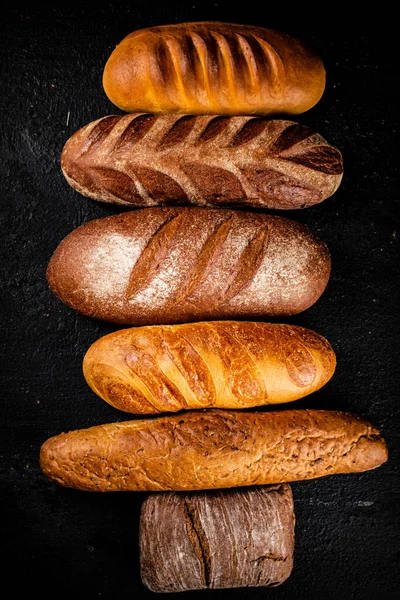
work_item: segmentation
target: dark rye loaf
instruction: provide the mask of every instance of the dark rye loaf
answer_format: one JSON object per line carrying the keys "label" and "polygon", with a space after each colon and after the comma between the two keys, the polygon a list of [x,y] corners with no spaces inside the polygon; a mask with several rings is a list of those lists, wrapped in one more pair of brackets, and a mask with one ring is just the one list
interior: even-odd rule
{"label": "dark rye loaf", "polygon": [[290,576],[293,566],[295,531],[295,518],[292,491],[288,484],[218,491],[179,493],[174,492],[150,494],[142,503],[139,532],[140,572],[142,581],[152,592],[167,593],[201,589],[213,589],[247,587],[274,587],[281,584]]}

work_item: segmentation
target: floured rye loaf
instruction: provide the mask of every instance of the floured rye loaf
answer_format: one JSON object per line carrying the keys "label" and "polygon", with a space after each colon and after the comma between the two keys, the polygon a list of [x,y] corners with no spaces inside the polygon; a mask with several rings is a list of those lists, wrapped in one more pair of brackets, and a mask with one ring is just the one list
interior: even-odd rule
{"label": "floured rye loaf", "polygon": [[43,443],[40,450],[40,465],[44,474],[59,485],[89,491],[105,492],[122,491],[178,491],[227,488],[242,486],[263,485],[312,479],[339,474],[360,472],[376,468],[387,460],[387,447],[380,433],[372,424],[356,415],[335,411],[312,410],[246,411],[208,409],[203,411],[186,411],[176,414],[106,424],[59,434]]}
{"label": "floured rye loaf", "polygon": [[132,413],[152,414],[192,408],[218,407],[223,408],[247,408],[255,406],[297,400],[321,388],[333,375],[336,365],[336,356],[329,342],[318,333],[302,327],[271,323],[219,321],[188,324],[139,327],[116,331],[100,338],[93,343],[84,356],[83,365],[84,376],[91,389],[103,399],[118,409]]}
{"label": "floured rye loaf", "polygon": [[304,225],[283,217],[224,209],[167,207],[157,207],[136,210],[91,221],[75,229],[59,244],[49,262],[47,272],[49,286],[58,298],[70,307],[87,316],[127,325],[163,324],[203,320],[238,318],[252,320],[269,316],[279,317],[298,313],[308,308],[319,299],[329,280],[331,264],[330,254],[326,244]]}
{"label": "floured rye loaf", "polygon": [[229,117],[213,116],[132,114],[121,116],[113,115],[104,117],[85,126],[73,134],[66,143],[61,154],[61,169],[69,184],[82,195],[100,201],[140,207],[167,204],[234,207],[243,206],[278,209],[294,209],[303,208],[319,203],[332,195],[339,187],[343,174],[343,159],[339,150],[309,128],[291,121],[251,117]]}
{"label": "floured rye loaf", "polygon": [[110,101],[126,112],[145,112],[206,114],[245,115],[297,114],[307,111],[319,101],[325,89],[326,75],[322,59],[308,44],[286,33],[248,24],[239,24],[214,21],[201,21],[157,26],[136,30],[125,37],[112,52],[106,63],[103,74],[103,88]]}
{"label": "floured rye loaf", "polygon": [[295,531],[294,503],[291,488],[287,483],[281,485],[233,490],[184,493],[164,493],[150,494],[142,503],[139,532],[140,570],[142,582],[153,592],[166,593],[192,590],[249,587],[274,587],[281,584],[290,576],[293,566]]}

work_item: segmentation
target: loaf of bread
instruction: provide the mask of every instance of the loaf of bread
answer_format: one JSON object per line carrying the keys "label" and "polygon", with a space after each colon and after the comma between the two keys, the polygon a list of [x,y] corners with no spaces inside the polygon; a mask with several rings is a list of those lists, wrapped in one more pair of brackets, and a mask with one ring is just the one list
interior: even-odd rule
{"label": "loaf of bread", "polygon": [[378,430],[369,423],[356,415],[334,411],[296,409],[280,411],[244,411],[217,409],[204,409],[106,424],[59,434],[43,442],[40,451],[40,465],[44,475],[60,485],[81,490],[102,492],[125,491],[183,491],[272,484],[319,478],[325,476],[366,471],[377,467],[387,460],[387,447]]}
{"label": "loaf of bread", "polygon": [[171,203],[182,205],[248,207],[276,209],[293,209],[304,208],[319,203],[332,195],[340,185],[343,174],[343,159],[339,150],[309,128],[291,121],[248,116],[220,117],[165,114],[166,115],[138,114],[107,116],[86,125],[71,136],[66,143],[61,154],[61,169],[68,183],[79,193],[94,200],[138,207],[144,207]]}
{"label": "loaf of bread", "polygon": [[230,490],[201,492],[164,492],[150,494],[143,502],[140,513],[139,534],[140,573],[143,584],[152,591],[160,593],[181,592],[192,590],[251,587],[274,587],[283,583],[291,574],[294,562],[295,518],[293,496],[289,483],[273,486],[263,486]]}
{"label": "loaf of bread", "polygon": [[326,82],[326,74],[322,59],[310,45],[285,33],[257,26],[213,21],[205,21],[156,26],[134,31],[125,37],[114,49],[106,62],[103,74],[103,88],[110,101],[125,112],[146,112],[241,115],[300,114],[312,108],[322,97]]}
{"label": "loaf of bread", "polygon": [[251,322],[217,321],[174,325],[158,325],[122,329],[104,336],[93,343],[84,356],[83,365],[84,376],[91,389],[104,400],[116,408],[126,412],[147,414],[212,407],[238,409],[297,400],[321,388],[333,375],[336,364],[335,353],[326,339],[315,332],[298,326],[272,323]]}
{"label": "loaf of bread", "polygon": [[48,264],[47,280],[54,294],[68,306],[87,316],[126,325],[145,325],[232,318],[252,320],[269,316],[279,317],[298,313],[308,308],[319,299],[329,280],[331,265],[330,254],[326,245],[304,225],[284,217],[223,209],[184,207],[157,207],[139,209],[90,221],[73,230],[58,246]]}

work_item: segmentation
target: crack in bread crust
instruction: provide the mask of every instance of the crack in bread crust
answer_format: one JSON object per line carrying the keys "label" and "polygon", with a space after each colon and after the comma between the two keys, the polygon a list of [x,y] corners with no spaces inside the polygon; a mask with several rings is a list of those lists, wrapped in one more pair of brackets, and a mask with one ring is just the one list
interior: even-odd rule
{"label": "crack in bread crust", "polygon": [[213,589],[279,585],[289,576],[293,568],[295,515],[292,491],[288,483],[274,486],[263,486],[238,490],[211,490],[203,492],[172,493],[168,492],[149,494],[142,504],[139,531],[140,564],[143,583],[153,591],[158,592],[188,591],[195,589]]}

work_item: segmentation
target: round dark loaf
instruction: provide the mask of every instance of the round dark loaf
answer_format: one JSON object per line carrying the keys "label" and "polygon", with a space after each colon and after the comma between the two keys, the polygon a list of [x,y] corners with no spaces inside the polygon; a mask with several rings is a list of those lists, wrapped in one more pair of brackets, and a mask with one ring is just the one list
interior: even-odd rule
{"label": "round dark loaf", "polygon": [[177,115],[132,114],[121,116],[114,115],[101,118],[85,126],[73,134],[66,143],[61,154],[61,168],[66,179],[73,188],[85,196],[100,201],[139,207],[169,204],[242,207],[246,206],[275,209],[300,209],[319,203],[332,195],[340,185],[343,174],[343,159],[339,150],[309,128],[291,121],[244,116],[236,117]]}
{"label": "round dark loaf", "polygon": [[44,474],[59,485],[89,491],[107,492],[120,491],[178,491],[227,488],[239,486],[262,485],[313,479],[330,475],[360,472],[376,468],[387,460],[387,447],[379,431],[367,421],[353,414],[322,410],[244,411],[208,409],[201,411],[185,411],[177,414],[106,424],[60,434],[48,439],[40,448],[40,464]]}
{"label": "round dark loaf", "polygon": [[247,587],[274,587],[283,583],[292,573],[294,555],[295,525],[294,502],[291,488],[287,483],[274,486],[263,486],[233,490],[183,493],[170,492],[151,494],[145,499],[141,507],[139,531],[140,571],[142,582],[151,590],[158,593],[179,592],[200,589],[213,589]]}
{"label": "round dark loaf", "polygon": [[128,34],[113,50],[106,63],[103,74],[104,91],[112,103],[127,112],[145,111],[150,112],[174,113],[244,115],[298,114],[307,111],[319,101],[325,89],[326,75],[322,59],[308,44],[285,33],[254,25],[229,23],[214,21],[203,21],[164,25],[140,29]]}
{"label": "round dark loaf", "polygon": [[140,209],[91,221],[75,229],[58,246],[48,264],[47,277],[50,288],[64,303],[85,315],[112,322],[130,325],[160,324],[232,318],[255,320],[269,316],[279,317],[298,313],[310,307],[322,294],[329,280],[331,265],[329,250],[323,242],[304,225],[284,217],[223,209],[159,207],[148,209]]}

